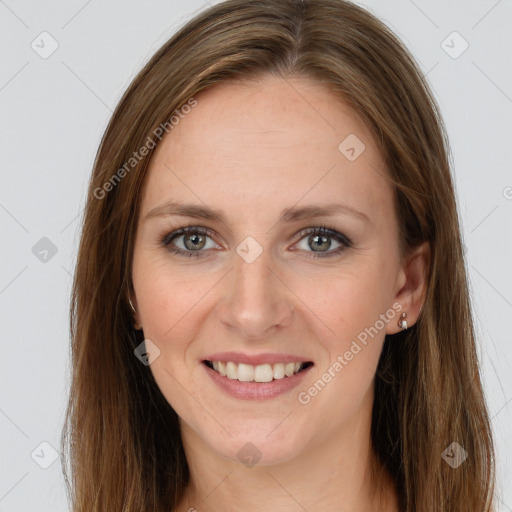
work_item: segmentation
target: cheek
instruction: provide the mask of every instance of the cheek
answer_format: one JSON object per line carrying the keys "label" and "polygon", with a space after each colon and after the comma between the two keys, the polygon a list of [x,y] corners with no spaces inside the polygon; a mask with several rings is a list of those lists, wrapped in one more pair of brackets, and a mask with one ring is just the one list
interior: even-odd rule
{"label": "cheek", "polygon": [[[322,320],[329,328],[328,334],[318,338],[318,342],[322,345],[327,357],[320,362],[316,372],[306,379],[297,392],[296,397],[304,415],[317,418],[317,423],[325,425],[322,436],[328,436],[334,433],[339,426],[349,424],[365,402],[369,404],[373,396],[372,387],[385,336],[385,324],[381,315],[386,317],[386,311],[390,311],[375,288],[376,284],[373,280],[349,279],[346,275],[343,281],[329,280],[332,291],[328,298],[321,299],[317,294],[317,310],[313,305],[312,310],[318,311]],[[387,317],[390,322],[395,315],[394,310]]]}
{"label": "cheek", "polygon": [[[335,402],[344,404],[346,408],[345,412],[339,410],[336,414],[344,416],[348,410],[362,399],[372,382],[382,349],[387,324],[396,320],[399,314],[391,307],[392,297],[392,268],[381,259],[369,256],[356,267],[347,267],[338,272],[323,276],[319,276],[306,287],[297,282],[297,294],[307,298],[308,309],[303,309],[310,319],[311,324],[316,317],[318,326],[326,326],[318,340],[323,346],[328,356],[319,369],[321,383],[318,381],[318,373],[301,388],[318,405]],[[317,395],[323,396],[316,400]]]}
{"label": "cheek", "polygon": [[193,272],[188,270],[186,274],[159,262],[147,262],[137,282],[134,275],[134,283],[144,327],[144,337],[154,342],[160,350],[159,357],[151,363],[150,369],[156,382],[166,399],[181,417],[187,418],[188,422],[192,424],[208,421],[202,408],[191,408],[191,397],[197,396],[196,400],[203,401],[199,392],[200,388],[196,383],[200,370],[197,364],[198,348],[194,341],[202,337],[200,331],[207,317],[208,297],[217,280],[210,275],[199,277],[193,277]]}
{"label": "cheek", "polygon": [[[391,272],[386,272],[385,264],[368,258],[356,266],[344,266],[335,272],[330,272],[307,278],[302,275],[294,281],[292,288],[308,308],[301,308],[310,318],[316,317],[326,327],[324,336],[333,350],[341,348],[366,329],[372,327],[389,308],[392,296],[391,277]],[[380,321],[376,328],[383,329]]]}
{"label": "cheek", "polygon": [[170,348],[179,345],[178,340],[193,336],[194,331],[199,325],[197,317],[201,312],[209,291],[213,289],[216,281],[211,274],[203,274],[194,277],[194,273],[189,269],[184,272],[177,271],[168,264],[149,261],[141,266],[144,270],[138,274],[134,271],[134,285],[137,295],[137,299],[143,324],[147,326],[144,330],[145,336],[154,338],[165,344],[172,339],[173,343]]}

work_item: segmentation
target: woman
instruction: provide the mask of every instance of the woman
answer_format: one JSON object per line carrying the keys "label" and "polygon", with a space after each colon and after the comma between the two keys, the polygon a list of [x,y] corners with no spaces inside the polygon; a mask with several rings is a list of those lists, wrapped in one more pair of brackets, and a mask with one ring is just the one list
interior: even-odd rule
{"label": "woman", "polygon": [[70,448],[73,511],[345,510],[356,511],[492,511],[493,451],[490,427],[480,380],[457,210],[449,164],[449,149],[439,111],[416,63],[389,29],[362,8],[342,0],[228,1],[201,12],[164,45],[140,72],[119,103],[102,140],[92,173],[75,277],[71,315],[73,378],[62,449]]}

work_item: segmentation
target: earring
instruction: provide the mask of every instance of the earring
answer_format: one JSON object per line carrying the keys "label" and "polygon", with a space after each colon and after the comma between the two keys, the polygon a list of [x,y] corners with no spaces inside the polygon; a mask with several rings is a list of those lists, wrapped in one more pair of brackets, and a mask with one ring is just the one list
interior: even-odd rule
{"label": "earring", "polygon": [[405,318],[407,315],[407,313],[403,312],[405,313],[402,313],[401,317],[398,322],[398,325],[399,327],[404,329],[405,331],[407,328],[407,322],[405,319]]}
{"label": "earring", "polygon": [[[134,328],[137,330],[142,330],[142,324],[138,324],[134,322]],[[128,297],[128,300],[131,307],[134,313],[136,314],[136,311],[131,301],[130,297]]]}

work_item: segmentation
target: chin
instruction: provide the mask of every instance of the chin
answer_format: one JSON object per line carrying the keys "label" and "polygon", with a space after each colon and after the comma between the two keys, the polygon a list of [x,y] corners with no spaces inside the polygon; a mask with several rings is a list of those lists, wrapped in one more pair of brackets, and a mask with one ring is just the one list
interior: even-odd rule
{"label": "chin", "polygon": [[289,462],[298,457],[304,449],[306,442],[304,435],[297,431],[293,432],[289,429],[276,427],[282,419],[275,421],[266,420],[256,427],[254,424],[241,426],[239,431],[229,429],[233,437],[225,436],[221,439],[205,439],[212,449],[223,457],[244,465],[248,467],[280,464]]}

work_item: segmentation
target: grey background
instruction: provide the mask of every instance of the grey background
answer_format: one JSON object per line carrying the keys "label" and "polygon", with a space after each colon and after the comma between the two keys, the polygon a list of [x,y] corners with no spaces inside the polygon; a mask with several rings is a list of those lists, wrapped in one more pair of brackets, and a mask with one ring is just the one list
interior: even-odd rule
{"label": "grey background", "polygon": [[[68,511],[59,459],[52,460],[52,450],[58,450],[69,380],[68,304],[72,271],[77,250],[79,218],[84,204],[86,185],[100,138],[113,108],[134,75],[174,31],[207,4],[201,0],[102,1],[70,1],[0,0],[0,131],[2,185],[0,189],[0,220],[2,232],[0,283],[0,307],[2,335],[0,414],[1,451],[0,511]],[[496,442],[500,498],[498,512],[512,511],[512,412],[512,346],[510,332],[512,313],[511,231],[512,211],[511,134],[512,98],[512,6],[510,0],[454,1],[399,0],[381,1],[359,1],[382,19],[404,40],[427,76],[446,121],[452,148],[458,201],[461,214],[475,317],[486,388]],[[45,60],[30,46],[34,40],[40,52],[51,50],[51,38],[39,35],[46,30],[59,45],[56,51]],[[469,46],[460,56],[466,40]]]}

